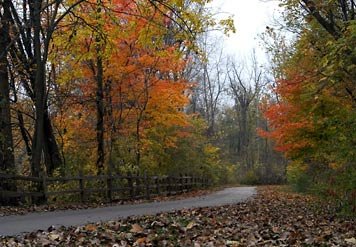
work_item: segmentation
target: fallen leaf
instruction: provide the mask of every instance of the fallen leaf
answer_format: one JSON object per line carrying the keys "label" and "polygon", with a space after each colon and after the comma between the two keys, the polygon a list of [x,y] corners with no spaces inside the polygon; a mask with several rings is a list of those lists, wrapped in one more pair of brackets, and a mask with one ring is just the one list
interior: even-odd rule
{"label": "fallen leaf", "polygon": [[58,240],[60,239],[60,235],[59,234],[51,233],[49,235],[48,233],[48,238],[53,241]]}
{"label": "fallen leaf", "polygon": [[134,242],[139,245],[141,244],[144,244],[146,241],[147,240],[146,237],[141,237],[143,238],[139,238]]}
{"label": "fallen leaf", "polygon": [[240,242],[232,240],[227,240],[226,243],[227,246],[235,247],[239,246]]}
{"label": "fallen leaf", "polygon": [[97,227],[95,225],[91,224],[87,225],[85,227],[86,232],[87,231],[91,231],[92,232],[97,230]]}
{"label": "fallen leaf", "polygon": [[186,229],[190,230],[191,229],[197,224],[193,221],[192,221],[189,223],[188,224],[186,227]]}
{"label": "fallen leaf", "polygon": [[351,244],[355,244],[356,246],[356,238],[352,237],[352,238],[345,239],[345,242]]}
{"label": "fallen leaf", "polygon": [[133,224],[131,229],[130,232],[133,233],[139,233],[143,232],[144,229],[139,225],[137,224]]}

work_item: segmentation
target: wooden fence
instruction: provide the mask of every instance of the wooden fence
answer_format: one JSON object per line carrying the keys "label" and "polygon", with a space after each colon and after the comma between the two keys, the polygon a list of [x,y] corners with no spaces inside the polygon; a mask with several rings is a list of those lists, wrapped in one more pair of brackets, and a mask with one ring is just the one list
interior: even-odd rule
{"label": "wooden fence", "polygon": [[[193,190],[193,189],[206,187],[210,185],[210,181],[207,178],[187,176],[162,176],[164,177],[141,175],[113,175],[85,176],[81,175],[69,177],[48,177],[44,176],[38,177],[34,177],[4,174],[0,174],[0,198],[6,199],[13,198],[32,204],[36,198],[42,198],[43,202],[56,200],[58,201],[65,200],[85,202],[95,200],[103,200],[111,202],[117,200],[139,199],[142,198],[149,199],[153,196],[162,195],[172,195]],[[16,186],[16,191],[11,191],[4,189],[4,184],[12,184]]]}

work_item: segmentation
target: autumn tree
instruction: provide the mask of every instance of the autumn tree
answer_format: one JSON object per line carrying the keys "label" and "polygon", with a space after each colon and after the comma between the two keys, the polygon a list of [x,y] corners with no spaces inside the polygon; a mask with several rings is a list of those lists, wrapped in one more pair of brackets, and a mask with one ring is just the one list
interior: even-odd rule
{"label": "autumn tree", "polygon": [[[276,142],[278,149],[286,154],[292,161],[288,168],[290,181],[301,190],[316,189],[327,195],[332,195],[341,205],[345,209],[355,210],[354,200],[355,182],[353,177],[355,173],[354,164],[355,158],[353,150],[355,149],[355,102],[354,98],[355,90],[354,76],[355,68],[351,46],[355,43],[354,8],[356,4],[352,1],[333,1],[329,2],[319,1],[285,1],[287,22],[297,29],[299,34],[291,51],[291,56],[278,66],[282,76],[278,78],[275,90],[279,98],[270,100],[266,105],[265,114],[269,122],[271,129],[263,134]],[[297,20],[303,20],[302,25],[294,25]]]}
{"label": "autumn tree", "polygon": [[[104,152],[102,163],[107,168],[118,163],[138,167],[149,162],[156,163],[151,157],[159,157],[151,154],[153,149],[159,152],[165,149],[174,147],[179,129],[187,124],[187,117],[183,112],[192,83],[188,83],[184,78],[183,73],[186,63],[189,59],[188,50],[196,49],[194,44],[195,34],[203,31],[203,23],[211,17],[205,18],[193,15],[184,20],[178,11],[190,13],[200,5],[202,9],[205,3],[173,3],[168,16],[165,11],[170,8],[161,3],[147,2],[118,1],[112,4],[103,1],[100,19],[93,9],[97,4],[82,4],[65,19],[55,38],[56,52],[51,55],[51,61],[57,68],[57,92],[59,96],[65,92],[68,99],[67,104],[54,104],[54,110],[61,112],[56,121],[61,127],[63,142],[71,145],[63,145],[66,153],[76,152],[88,144],[86,149],[88,160],[82,163],[91,164],[93,159],[98,161],[100,153]],[[86,138],[71,129],[75,126],[82,126],[87,133]],[[92,146],[93,129],[96,133],[96,158]],[[93,111],[99,112],[99,107],[102,114],[96,114],[97,127],[93,126]],[[80,143],[65,141],[76,138]],[[97,124],[101,122],[100,139]],[[99,74],[103,85],[98,85]],[[160,149],[152,147],[155,145],[161,146]],[[98,64],[98,54],[102,61]],[[95,44],[100,44],[100,50]],[[164,133],[158,134],[159,129]],[[70,108],[68,104],[75,106]],[[78,147],[73,148],[72,144]]]}

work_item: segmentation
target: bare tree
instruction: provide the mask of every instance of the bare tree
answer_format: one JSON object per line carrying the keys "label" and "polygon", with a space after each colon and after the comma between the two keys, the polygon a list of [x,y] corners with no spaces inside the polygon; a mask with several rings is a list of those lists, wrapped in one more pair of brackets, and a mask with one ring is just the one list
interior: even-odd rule
{"label": "bare tree", "polygon": [[195,60],[195,74],[191,80],[195,80],[197,84],[192,97],[192,103],[193,109],[201,114],[206,120],[208,125],[207,136],[213,137],[216,131],[216,119],[223,94],[226,88],[227,76],[225,69],[225,64],[226,66],[223,50],[218,44],[218,40],[214,40],[210,35],[205,34],[200,39],[200,47],[204,56]]}
{"label": "bare tree", "polygon": [[259,65],[256,58],[254,52],[251,59],[251,65],[250,69],[246,69],[243,64],[237,64],[237,62],[233,60],[229,61],[228,69],[228,73],[230,88],[230,92],[234,101],[234,106],[236,111],[238,115],[238,123],[239,127],[238,142],[237,150],[246,169],[248,170],[253,164],[249,158],[248,152],[248,148],[250,144],[250,135],[251,131],[249,128],[249,114],[250,106],[259,95],[264,84],[264,80],[263,71]]}

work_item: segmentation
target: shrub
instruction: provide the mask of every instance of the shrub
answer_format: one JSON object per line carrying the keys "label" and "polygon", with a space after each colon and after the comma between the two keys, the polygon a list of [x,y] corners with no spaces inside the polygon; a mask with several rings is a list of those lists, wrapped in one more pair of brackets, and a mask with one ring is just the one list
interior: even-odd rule
{"label": "shrub", "polygon": [[304,163],[301,161],[297,160],[290,163],[287,168],[287,179],[288,183],[292,186],[295,191],[300,192],[305,192],[310,191],[312,182],[312,178],[311,177],[308,173],[308,166]]}

